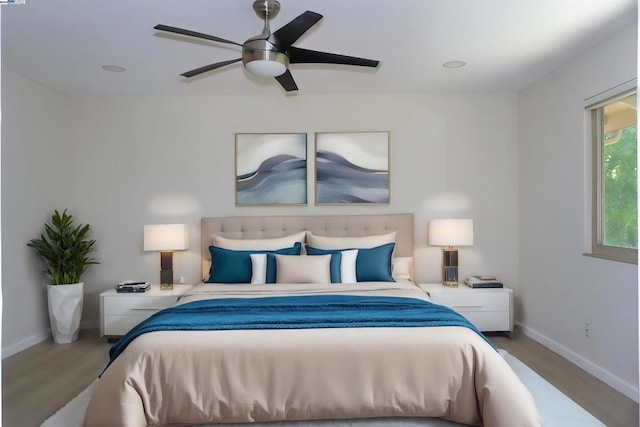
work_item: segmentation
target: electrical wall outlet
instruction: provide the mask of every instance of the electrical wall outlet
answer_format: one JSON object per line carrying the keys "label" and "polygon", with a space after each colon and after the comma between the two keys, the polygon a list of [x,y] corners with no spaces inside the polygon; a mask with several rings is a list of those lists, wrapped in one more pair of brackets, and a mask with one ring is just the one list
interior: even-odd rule
{"label": "electrical wall outlet", "polygon": [[185,282],[184,276],[179,276],[179,282],[180,284],[184,284]]}
{"label": "electrical wall outlet", "polygon": [[585,322],[584,327],[584,333],[585,337],[590,339],[591,337],[591,333],[590,324],[587,322]]}

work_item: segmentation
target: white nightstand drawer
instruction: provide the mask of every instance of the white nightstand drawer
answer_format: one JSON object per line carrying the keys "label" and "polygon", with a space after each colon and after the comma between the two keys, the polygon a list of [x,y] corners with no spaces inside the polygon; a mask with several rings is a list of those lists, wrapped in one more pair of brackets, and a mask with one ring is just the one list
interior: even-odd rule
{"label": "white nightstand drawer", "polygon": [[101,293],[100,298],[101,320],[101,336],[117,336],[126,334],[131,328],[160,310],[170,307],[176,304],[179,297],[191,289],[192,285],[174,285],[173,290],[161,290],[159,285],[151,285],[151,289],[143,293],[118,293],[113,289]]}
{"label": "white nightstand drawer", "polygon": [[465,286],[453,287],[447,287],[440,284],[418,284],[419,287],[429,295],[432,302],[449,307],[461,314],[477,327],[481,331],[498,331],[511,332],[513,328],[513,293],[511,289],[505,288],[472,289]]}
{"label": "white nightstand drawer", "polygon": [[177,296],[146,296],[148,295],[135,296],[135,295],[128,298],[123,298],[118,296],[110,297],[105,297],[104,306],[104,315],[127,314],[131,314],[130,311],[157,311],[174,305],[177,301]]}
{"label": "white nightstand drawer", "polygon": [[471,291],[472,292],[448,293],[430,293],[432,300],[436,303],[448,306],[460,312],[483,311],[503,311],[509,307],[509,300],[510,296],[508,292],[492,293],[486,293]]}
{"label": "white nightstand drawer", "polygon": [[510,315],[509,311],[497,312],[461,311],[457,311],[462,315],[481,331],[511,331],[510,320]]}

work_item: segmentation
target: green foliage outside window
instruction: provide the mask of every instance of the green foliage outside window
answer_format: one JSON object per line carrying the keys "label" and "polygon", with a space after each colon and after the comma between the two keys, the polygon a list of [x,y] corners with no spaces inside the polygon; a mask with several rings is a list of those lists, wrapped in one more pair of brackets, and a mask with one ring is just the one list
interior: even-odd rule
{"label": "green foliage outside window", "polygon": [[622,135],[618,141],[609,145],[605,142],[614,136],[610,134],[605,134],[604,163],[605,178],[604,187],[604,244],[612,246],[637,249],[638,245],[637,177],[637,126],[633,125],[622,130]]}

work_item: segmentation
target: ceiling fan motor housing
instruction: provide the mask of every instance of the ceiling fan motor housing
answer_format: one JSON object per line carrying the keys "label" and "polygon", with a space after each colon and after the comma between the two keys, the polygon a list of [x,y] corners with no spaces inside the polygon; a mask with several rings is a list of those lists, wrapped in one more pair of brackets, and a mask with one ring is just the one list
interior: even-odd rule
{"label": "ceiling fan motor housing", "polygon": [[254,75],[265,77],[273,77],[278,76],[286,72],[289,64],[289,59],[285,53],[279,52],[275,46],[262,36],[258,38],[249,39],[244,43],[242,51],[242,61],[246,69]]}

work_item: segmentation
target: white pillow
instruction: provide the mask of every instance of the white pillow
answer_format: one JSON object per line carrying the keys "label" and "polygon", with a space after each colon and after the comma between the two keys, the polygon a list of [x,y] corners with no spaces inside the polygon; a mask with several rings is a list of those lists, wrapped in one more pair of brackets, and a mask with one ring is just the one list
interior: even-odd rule
{"label": "white pillow", "polygon": [[340,249],[363,248],[372,248],[390,243],[395,243],[396,235],[396,231],[382,235],[377,235],[357,237],[339,237],[319,236],[307,231],[307,244],[312,247],[319,249]]}
{"label": "white pillow", "polygon": [[267,254],[263,253],[258,254],[250,254],[252,266],[252,273],[251,284],[266,284],[267,264]]}
{"label": "white pillow", "polygon": [[233,239],[227,238],[217,235],[212,235],[212,239],[213,245],[221,248],[233,250],[275,250],[293,246],[296,242],[300,242],[304,243],[306,232],[302,231],[294,234],[278,238],[258,239]]}
{"label": "white pillow", "polygon": [[341,283],[357,283],[356,272],[356,261],[358,253],[357,249],[341,251],[341,263],[340,267],[341,271]]}
{"label": "white pillow", "polygon": [[276,283],[331,283],[330,276],[330,264],[331,254],[314,256],[300,255],[283,255],[275,254],[277,270],[276,275]]}
{"label": "white pillow", "polygon": [[392,259],[392,276],[394,280],[399,281],[413,281],[413,257],[396,257]]}

